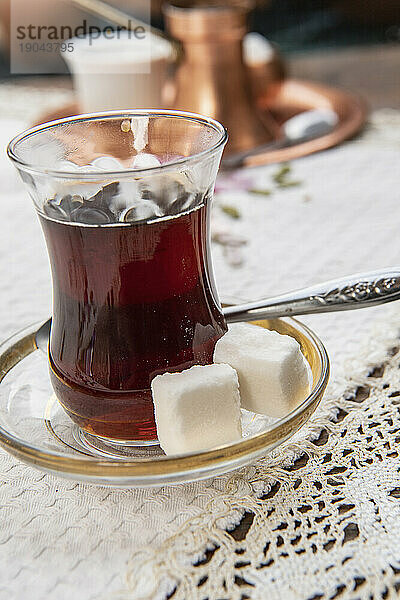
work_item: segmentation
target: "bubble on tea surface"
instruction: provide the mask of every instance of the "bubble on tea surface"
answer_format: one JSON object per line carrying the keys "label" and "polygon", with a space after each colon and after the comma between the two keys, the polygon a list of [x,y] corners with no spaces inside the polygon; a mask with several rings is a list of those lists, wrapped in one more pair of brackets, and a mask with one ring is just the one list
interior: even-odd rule
{"label": "bubble on tea surface", "polygon": [[116,221],[120,220],[119,218],[122,211],[130,207],[136,206],[136,205],[140,200],[137,181],[133,181],[128,181],[120,182],[115,194],[110,198],[108,206],[114,216]]}
{"label": "bubble on tea surface", "polygon": [[83,203],[83,197],[76,194],[72,195],[68,194],[61,198],[59,204],[60,208],[66,212],[67,214],[71,214],[73,210],[79,208]]}
{"label": "bubble on tea surface", "polygon": [[91,225],[103,225],[111,223],[112,221],[107,213],[99,209],[85,205],[72,211],[71,215],[71,219],[73,222]]}
{"label": "bubble on tea surface", "polygon": [[101,184],[97,184],[93,182],[87,183],[79,179],[81,172],[94,172],[98,173],[99,169],[91,165],[84,166],[80,166],[68,160],[60,160],[55,164],[56,169],[63,172],[76,173],[76,178],[67,178],[61,177],[57,179],[48,179],[46,183],[46,188],[45,193],[47,197],[55,197],[60,198],[69,195],[80,195],[84,197],[87,197],[96,193],[101,188]]}
{"label": "bubble on tea surface", "polygon": [[163,188],[163,202],[166,207],[168,207],[168,212],[172,214],[177,214],[195,207],[197,205],[198,195],[192,184],[184,173],[177,173],[166,178]]}
{"label": "bubble on tea surface", "polygon": [[195,190],[185,174],[181,173],[172,173],[174,174],[148,176],[140,180],[139,185],[141,192],[142,199],[151,200],[158,205],[163,214],[176,214],[189,209],[195,206],[194,201],[196,197]]}
{"label": "bubble on tea surface", "polygon": [[54,198],[46,201],[43,206],[43,210],[46,216],[52,219],[67,221],[69,217],[68,213],[62,208],[57,200]]}
{"label": "bubble on tea surface", "polygon": [[171,203],[171,213],[176,214],[186,211],[193,207],[197,205],[196,198],[197,200],[197,195],[191,192],[186,191],[184,187],[178,184],[176,188],[176,195],[175,199]]}
{"label": "bubble on tea surface", "polygon": [[90,202],[92,207],[99,209],[106,212],[109,211],[111,202],[113,198],[119,191],[120,182],[111,182],[100,189],[95,195],[88,198],[87,202]]}
{"label": "bubble on tea surface", "polygon": [[136,206],[126,208],[125,210],[121,212],[120,217],[120,222],[130,223],[151,220],[158,217],[162,216],[162,213],[159,208],[154,202],[150,201],[139,202]]}
{"label": "bubble on tea surface", "polygon": [[48,195],[54,196],[58,198],[61,198],[65,196],[80,196],[83,198],[90,198],[97,194],[103,187],[101,183],[87,182],[78,179],[74,179],[55,182],[48,191]]}

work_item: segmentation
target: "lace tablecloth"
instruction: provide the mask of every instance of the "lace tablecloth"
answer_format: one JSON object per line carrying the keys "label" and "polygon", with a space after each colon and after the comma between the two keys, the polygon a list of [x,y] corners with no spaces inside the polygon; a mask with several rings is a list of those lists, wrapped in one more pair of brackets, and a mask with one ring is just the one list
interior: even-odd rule
{"label": "lace tablecloth", "polygon": [[[333,371],[327,394],[313,419],[289,443],[249,467],[206,482],[148,490],[119,490],[75,483],[44,474],[22,464],[0,451],[0,598],[40,600],[45,598],[118,600],[161,599],[272,599],[298,600],[395,598],[400,587],[400,485],[398,443],[400,439],[400,309],[394,305],[353,312],[304,318],[324,340],[332,359]],[[398,170],[400,113],[382,110],[372,116],[371,123],[363,137],[332,150],[296,161],[288,178],[298,185],[276,186],[277,166],[261,168],[219,182],[214,215],[214,238],[221,240],[227,232],[244,242],[235,256],[225,245],[215,244],[213,256],[222,299],[253,299],[352,272],[378,268],[400,263],[400,191]],[[30,201],[3,153],[0,160],[2,213],[0,243],[0,272],[1,338],[50,313],[50,280],[44,241]],[[30,89],[6,84],[0,88],[0,145],[4,148],[6,141],[36,117],[44,107],[68,100],[68,92]]]}

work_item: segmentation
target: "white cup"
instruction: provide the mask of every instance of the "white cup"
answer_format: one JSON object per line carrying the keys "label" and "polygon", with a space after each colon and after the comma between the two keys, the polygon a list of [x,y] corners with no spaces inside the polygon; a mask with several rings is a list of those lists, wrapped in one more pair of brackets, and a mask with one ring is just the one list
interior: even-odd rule
{"label": "white cup", "polygon": [[167,40],[148,34],[146,39],[137,39],[128,32],[119,32],[119,36],[111,38],[86,36],[68,40],[73,46],[73,51],[62,53],[72,74],[80,108],[84,112],[138,108],[164,108],[163,91],[167,78],[169,64],[173,55],[173,47]]}

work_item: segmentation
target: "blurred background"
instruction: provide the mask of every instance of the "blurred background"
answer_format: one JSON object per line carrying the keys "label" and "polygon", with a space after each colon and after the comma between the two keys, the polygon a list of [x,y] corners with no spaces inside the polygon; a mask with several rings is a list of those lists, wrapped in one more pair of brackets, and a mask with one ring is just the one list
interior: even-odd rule
{"label": "blurred background", "polygon": [[[252,17],[251,29],[264,35],[271,41],[276,43],[287,60],[291,75],[341,86],[364,95],[373,109],[382,106],[400,108],[400,1],[393,0],[258,0],[256,9]],[[0,77],[5,79],[10,77],[9,56],[9,28],[10,0],[0,0],[0,46],[1,50]],[[110,4],[137,15],[143,4],[143,14],[147,13],[150,0],[110,0]],[[158,27],[163,27],[161,0],[151,0],[152,23]],[[51,13],[51,0],[47,0],[52,23],[65,21],[65,15]],[[69,4],[72,12],[77,10],[66,1],[66,11]],[[31,0],[26,0],[27,4],[31,4]]]}
{"label": "blurred background", "polygon": [[[386,107],[400,107],[400,0],[258,0],[256,9],[252,16],[251,29],[262,34],[277,45],[283,54],[292,76],[318,81],[347,88],[364,96],[371,108]],[[10,0],[0,0],[0,78],[4,80],[10,78],[9,54]],[[109,0],[110,4],[137,15],[143,7],[143,15],[148,11],[150,0]],[[153,25],[163,28],[161,0],[151,0],[151,17]],[[65,22],[65,15],[51,11],[52,0],[48,0],[48,17],[53,24]],[[65,10],[75,12],[77,19],[82,19],[85,14],[72,6],[70,2],[65,2]],[[54,84],[65,84],[65,74],[54,76]],[[26,0],[27,5],[31,5],[32,0]]]}

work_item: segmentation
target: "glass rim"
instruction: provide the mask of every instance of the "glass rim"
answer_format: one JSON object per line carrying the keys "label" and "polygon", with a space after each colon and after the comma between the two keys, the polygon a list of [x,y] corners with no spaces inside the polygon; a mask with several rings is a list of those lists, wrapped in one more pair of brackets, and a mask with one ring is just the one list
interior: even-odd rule
{"label": "glass rim", "polygon": [[[224,147],[228,139],[228,133],[225,127],[215,119],[191,112],[163,109],[135,109],[131,110],[118,110],[87,113],[72,116],[47,122],[28,129],[14,137],[7,146],[7,154],[11,161],[26,172],[50,176],[59,178],[87,180],[93,181],[107,177],[129,178],[139,176],[143,174],[155,174],[159,171],[165,172],[165,170],[187,163],[197,162],[214,154],[220,149]],[[128,119],[133,117],[169,117],[186,120],[210,127],[220,134],[219,139],[208,148],[188,156],[169,161],[161,165],[143,168],[133,168],[117,170],[102,170],[97,172],[73,171],[54,169],[36,165],[23,159],[18,155],[17,145],[38,133],[64,125],[73,123],[110,120],[117,118]]]}

